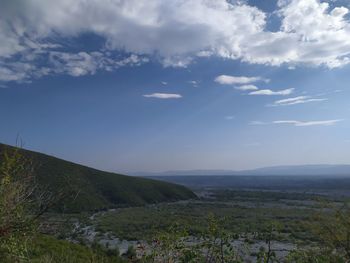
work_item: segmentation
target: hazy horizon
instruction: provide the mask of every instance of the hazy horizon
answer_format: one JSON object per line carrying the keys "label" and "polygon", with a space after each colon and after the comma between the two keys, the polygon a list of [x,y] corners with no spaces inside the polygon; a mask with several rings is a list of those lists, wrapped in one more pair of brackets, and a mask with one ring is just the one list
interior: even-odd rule
{"label": "hazy horizon", "polygon": [[15,1],[4,0],[0,12],[0,116],[1,121],[0,142],[13,145],[18,135],[23,139],[26,148],[103,170],[127,173],[178,170],[243,170],[283,165],[330,164],[350,164],[350,151],[350,88],[350,27],[349,2],[344,0],[328,1],[311,0],[247,1],[212,1],[196,0],[167,2],[162,0],[140,1],[60,1],[47,3],[43,1]]}

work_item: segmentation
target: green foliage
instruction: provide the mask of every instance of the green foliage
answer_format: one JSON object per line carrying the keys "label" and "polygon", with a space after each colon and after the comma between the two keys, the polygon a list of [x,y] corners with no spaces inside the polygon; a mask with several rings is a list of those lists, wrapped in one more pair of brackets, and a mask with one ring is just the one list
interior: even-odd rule
{"label": "green foliage", "polygon": [[30,262],[37,263],[48,263],[46,262],[55,263],[84,263],[88,262],[95,263],[120,263],[125,262],[119,255],[119,253],[111,253],[110,251],[98,246],[92,247],[91,249],[85,246],[74,244],[70,242],[56,239],[52,237],[44,235],[39,235],[34,241],[33,246],[35,248],[31,251],[30,258]]}
{"label": "green foliage", "polygon": [[[281,225],[281,233],[277,236],[278,240],[283,240],[285,236],[293,233],[296,240],[302,234],[306,233],[301,221],[307,220],[312,214],[311,209],[299,209],[295,208],[281,209],[278,207],[259,207],[251,209],[241,206],[237,206],[230,203],[193,201],[195,202],[185,202],[153,205],[143,207],[121,208],[114,212],[108,212],[96,217],[94,224],[99,232],[111,232],[116,236],[123,239],[132,240],[144,239],[151,240],[155,234],[169,227],[175,222],[181,225],[188,226],[188,232],[192,235],[199,235],[206,231],[207,217],[211,213],[220,218],[225,218],[226,220],[222,222],[222,228],[230,234],[243,233],[262,233],[271,221],[278,221]],[[306,239],[311,235],[301,236]],[[255,238],[259,238],[257,234],[255,234]]]}
{"label": "green foliage", "polygon": [[[48,200],[42,189],[47,188],[55,195],[71,197],[72,189],[83,189],[74,199],[59,199],[65,210],[77,211],[111,207],[118,205],[143,205],[149,202],[177,200],[190,197],[192,193],[185,188],[166,183],[102,172],[43,155],[13,148],[0,146],[0,261],[6,263],[19,262],[47,263],[94,262],[108,263],[131,262],[189,263],[193,262],[214,263],[242,263],[244,255],[233,246],[233,241],[241,235],[246,238],[247,243],[253,243],[257,240],[263,240],[266,244],[255,254],[257,263],[268,263],[279,262],[272,244],[277,240],[305,238],[309,245],[293,250],[283,262],[290,263],[341,263],[350,262],[350,207],[345,203],[342,207],[334,200],[322,208],[315,195],[299,193],[276,193],[233,191],[224,190],[215,192],[216,200],[205,200],[189,202],[169,203],[129,208],[121,208],[116,211],[98,215],[96,229],[102,232],[109,232],[121,238],[149,240],[150,248],[137,248],[131,245],[121,258],[118,249],[109,249],[95,242],[89,247],[37,234],[37,219],[46,209]],[[34,173],[32,161],[28,160],[40,161],[40,168]],[[304,202],[301,208],[294,207],[293,203],[285,201],[288,197],[297,205],[297,201]],[[263,202],[271,204],[282,204],[289,209],[269,205],[264,208]],[[234,201],[242,203],[248,200],[249,206],[236,205]],[[306,208],[304,200],[308,200],[310,205]],[[314,211],[318,211],[314,217],[309,217]]]}
{"label": "green foliage", "polygon": [[282,201],[287,199],[290,200],[318,200],[319,196],[315,194],[306,193],[300,192],[281,192],[256,190],[252,191],[233,190],[229,189],[216,189],[218,190],[213,190],[211,198],[215,198],[215,200],[220,201],[224,201],[255,200],[261,202]]}
{"label": "green foliage", "polygon": [[21,262],[27,260],[28,246],[34,231],[34,217],[31,212],[33,204],[35,186],[34,186],[32,174],[32,167],[31,163],[23,158],[17,150],[10,153],[3,151],[1,159],[3,160],[0,167],[0,256],[3,260],[11,262]]}
{"label": "green foliage", "polygon": [[315,248],[313,249],[307,249],[309,250],[302,249],[298,249],[289,253],[289,254],[286,259],[286,263],[344,263],[349,262],[341,255],[336,254],[335,252],[329,249],[325,248]]}
{"label": "green foliage", "polygon": [[[59,203],[59,211],[70,212],[75,212],[99,210],[119,206],[137,206],[152,203],[165,202],[188,199],[196,197],[192,191],[182,186],[160,181],[105,172],[94,169],[35,152],[24,150],[0,144],[0,152],[6,151],[10,152],[17,151],[38,165],[34,173],[37,184],[56,195],[58,191],[65,193],[70,197],[63,200]],[[72,191],[76,193],[74,196],[71,195]]]}
{"label": "green foliage", "polygon": [[235,235],[229,234],[224,230],[223,226],[226,218],[219,219],[212,214],[210,214],[208,218],[208,229],[206,234],[202,237],[204,241],[202,244],[203,247],[202,250],[205,251],[205,262],[229,262],[236,263],[243,262],[241,258],[231,243],[235,239]]}
{"label": "green foliage", "polygon": [[263,247],[260,248],[258,253],[257,256],[257,263],[261,263],[278,262],[275,251],[273,251],[272,246],[273,241],[278,239],[278,234],[281,228],[281,225],[277,222],[269,222],[269,223],[265,228],[265,230],[259,233],[258,234],[258,238],[264,240],[267,245],[267,250]]}
{"label": "green foliage", "polygon": [[187,262],[191,262],[193,255],[189,252],[191,249],[185,246],[184,242],[188,234],[184,228],[176,224],[172,225],[165,231],[160,232],[155,238],[152,243],[151,254],[146,257],[148,261],[165,262],[175,262],[177,259],[188,260]]}
{"label": "green foliage", "polygon": [[133,246],[129,246],[125,254],[124,255],[127,259],[131,261],[136,260],[136,251],[134,247]]}
{"label": "green foliage", "polygon": [[101,248],[90,249],[64,241],[59,241],[47,236],[38,235],[37,228],[37,220],[55,199],[47,198],[46,193],[40,191],[33,175],[33,168],[32,161],[22,154],[19,149],[12,149],[1,152],[0,179],[0,261],[5,263],[24,262],[60,262],[118,262],[122,262],[119,256],[119,252],[114,253],[108,252]]}
{"label": "green foliage", "polygon": [[349,263],[350,259],[350,208],[348,202],[339,207],[326,203],[324,209],[319,212],[312,218],[314,224],[309,224],[309,226],[321,245],[321,246],[330,251],[335,251],[336,255],[340,256],[348,261]]}
{"label": "green foliage", "polygon": [[205,232],[203,232],[201,237],[197,238],[197,242],[190,242],[194,239],[184,227],[177,224],[172,225],[166,232],[159,233],[153,242],[151,253],[144,257],[144,262],[180,262],[187,263],[194,262],[213,263],[218,262],[223,263],[227,262],[234,263],[238,263],[243,262],[241,258],[231,244],[233,237],[225,232],[221,227],[222,220],[219,219],[213,215],[209,215],[207,222],[207,228]]}

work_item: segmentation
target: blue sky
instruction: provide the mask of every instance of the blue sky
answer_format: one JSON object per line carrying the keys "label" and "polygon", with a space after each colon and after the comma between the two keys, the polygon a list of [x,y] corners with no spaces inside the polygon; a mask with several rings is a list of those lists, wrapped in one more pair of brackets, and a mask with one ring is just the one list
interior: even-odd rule
{"label": "blue sky", "polygon": [[14,144],[17,134],[23,139],[27,148],[106,170],[131,173],[137,171],[157,171],[179,169],[248,169],[262,166],[321,163],[350,163],[350,115],[350,40],[349,1],[292,0],[288,1],[216,1],[193,0],[189,1],[66,1],[30,1],[4,1],[4,7],[0,12],[0,38],[3,44],[0,48],[0,142]]}

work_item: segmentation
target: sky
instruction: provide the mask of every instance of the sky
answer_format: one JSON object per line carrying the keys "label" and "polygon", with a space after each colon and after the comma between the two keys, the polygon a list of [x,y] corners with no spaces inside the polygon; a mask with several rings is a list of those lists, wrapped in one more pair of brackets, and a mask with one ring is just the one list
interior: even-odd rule
{"label": "sky", "polygon": [[0,142],[13,145],[19,136],[26,148],[104,170],[127,173],[174,170],[203,169],[228,169],[237,170],[279,165],[310,164],[350,164],[350,1],[288,0],[269,1],[181,0],[0,0]]}

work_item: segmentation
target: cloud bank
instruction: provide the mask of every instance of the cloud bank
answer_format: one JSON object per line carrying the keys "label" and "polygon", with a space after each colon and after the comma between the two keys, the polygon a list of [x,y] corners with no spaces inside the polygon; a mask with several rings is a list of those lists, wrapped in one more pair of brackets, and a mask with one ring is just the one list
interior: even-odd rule
{"label": "cloud bank", "polygon": [[[0,81],[18,81],[49,74],[65,73],[74,76],[93,74],[98,70],[112,70],[130,63],[121,61],[126,58],[115,57],[112,52],[123,52],[128,55],[132,54],[145,62],[142,57],[156,59],[165,66],[185,67],[199,57],[208,57],[213,56],[226,59],[240,60],[248,63],[276,66],[287,64],[293,67],[300,64],[333,68],[340,67],[350,62],[350,25],[348,8],[341,6],[331,8],[327,2],[316,0],[278,0],[278,8],[274,13],[278,15],[280,26],[276,31],[269,31],[267,25],[270,14],[264,12],[241,1],[175,0],[171,1],[155,0],[142,1],[138,0],[21,0],[17,1],[3,0],[0,12]],[[94,53],[81,50],[71,53],[66,51],[67,39],[73,39],[87,33],[97,35],[104,40],[103,46]],[[243,84],[252,83],[247,79],[220,78],[224,82],[234,84]],[[67,66],[67,70],[59,70],[56,66],[57,62]],[[62,52],[58,57],[52,52]]]}

